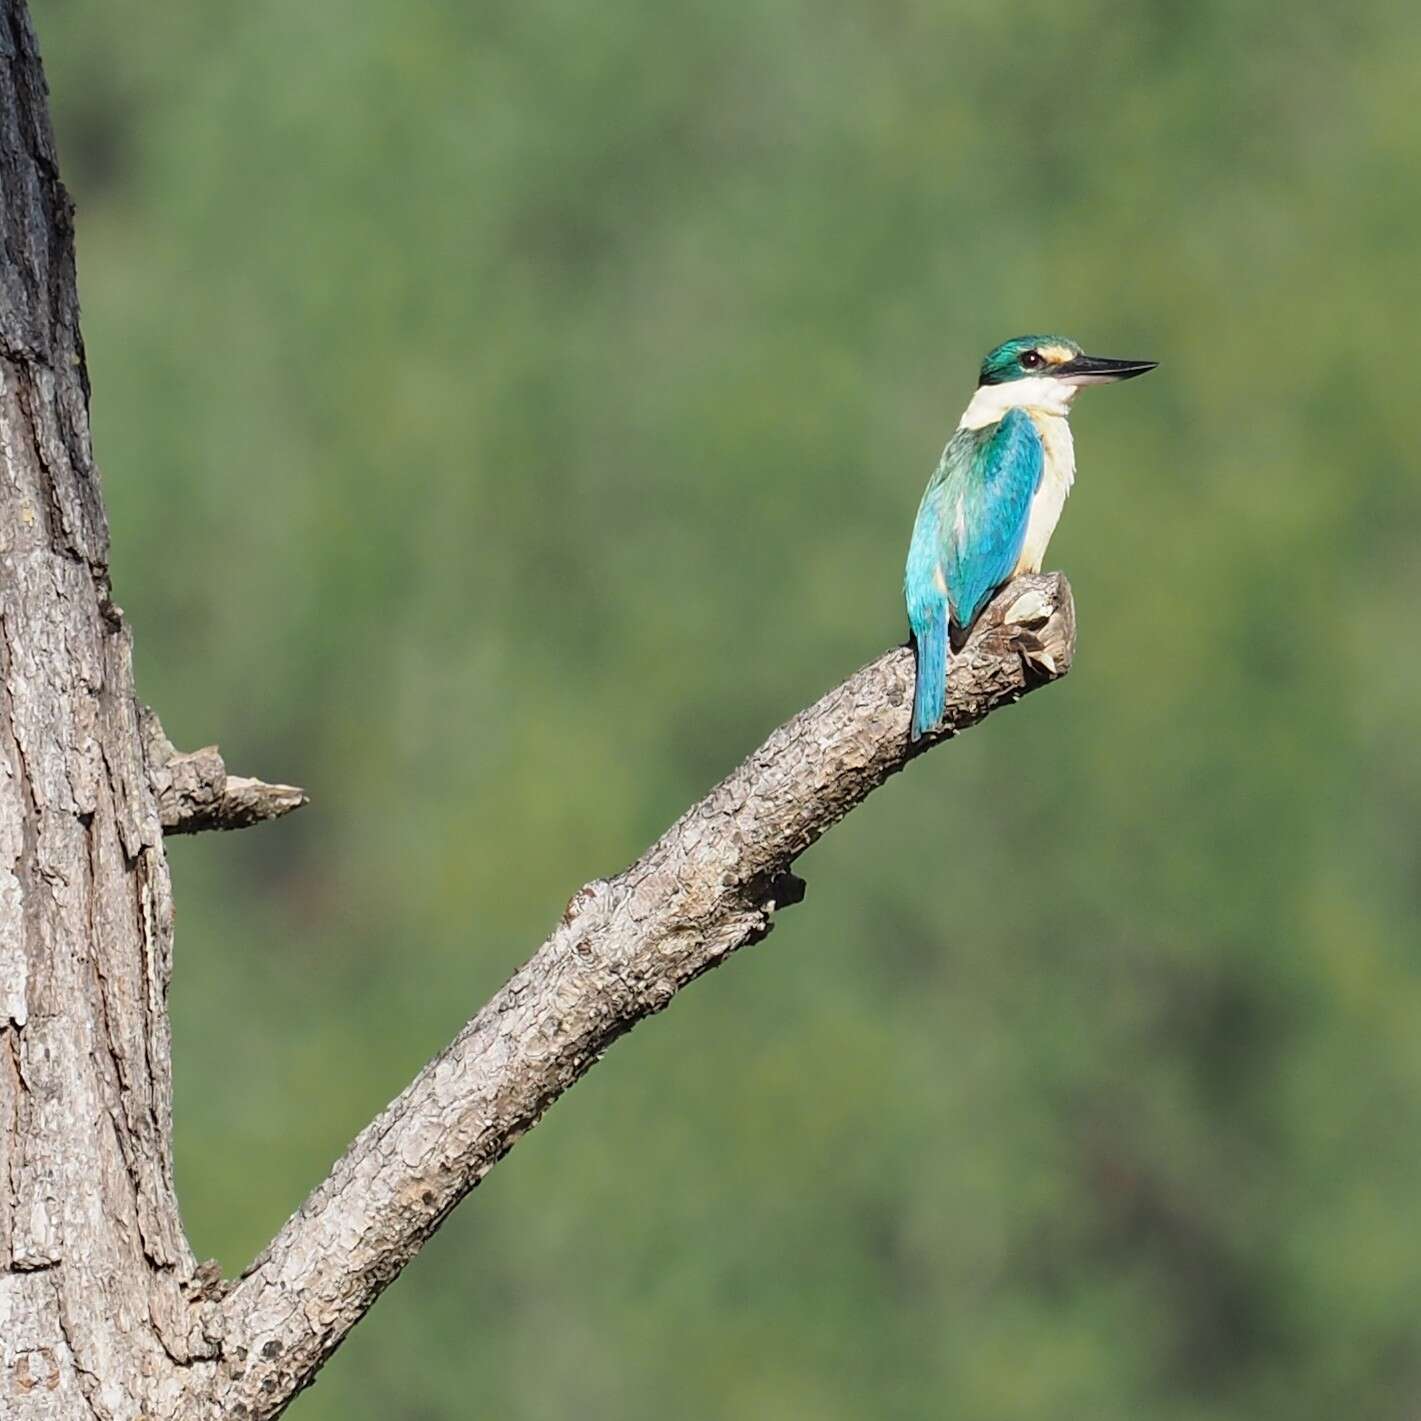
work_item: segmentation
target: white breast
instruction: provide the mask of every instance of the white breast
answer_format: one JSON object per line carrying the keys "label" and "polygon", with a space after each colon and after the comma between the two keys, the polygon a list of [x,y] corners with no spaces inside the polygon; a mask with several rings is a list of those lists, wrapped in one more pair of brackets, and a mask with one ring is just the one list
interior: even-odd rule
{"label": "white breast", "polygon": [[1074,481],[1075,467],[1074,447],[1068,419],[1064,416],[1039,410],[1028,410],[1042,440],[1044,457],[1041,482],[1032,502],[1024,544],[1013,575],[1040,571],[1048,545]]}
{"label": "white breast", "polygon": [[1031,505],[1024,545],[1013,574],[1039,571],[1049,543],[1074,480],[1075,458],[1068,416],[1077,387],[1049,377],[1031,377],[996,385],[979,387],[959,423],[959,428],[978,429],[1000,421],[1009,409],[1022,408],[1032,420],[1043,443],[1043,470],[1041,482]]}

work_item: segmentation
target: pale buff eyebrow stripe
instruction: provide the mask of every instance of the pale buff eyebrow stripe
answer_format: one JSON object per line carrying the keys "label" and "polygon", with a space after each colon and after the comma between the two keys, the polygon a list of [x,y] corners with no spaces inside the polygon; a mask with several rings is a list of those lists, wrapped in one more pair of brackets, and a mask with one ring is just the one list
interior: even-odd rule
{"label": "pale buff eyebrow stripe", "polygon": [[1040,347],[1039,352],[1044,358],[1053,364],[1061,364],[1067,362],[1075,357],[1075,352],[1068,347],[1053,344]]}

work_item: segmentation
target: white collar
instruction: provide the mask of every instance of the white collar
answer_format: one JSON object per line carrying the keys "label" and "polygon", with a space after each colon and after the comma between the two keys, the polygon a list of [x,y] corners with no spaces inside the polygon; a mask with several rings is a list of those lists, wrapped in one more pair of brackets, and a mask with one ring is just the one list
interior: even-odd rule
{"label": "white collar", "polygon": [[979,429],[999,422],[1011,408],[1023,408],[1065,418],[1068,414],[1078,387],[1055,378],[1037,376],[991,385],[982,385],[976,390],[959,423],[960,429]]}

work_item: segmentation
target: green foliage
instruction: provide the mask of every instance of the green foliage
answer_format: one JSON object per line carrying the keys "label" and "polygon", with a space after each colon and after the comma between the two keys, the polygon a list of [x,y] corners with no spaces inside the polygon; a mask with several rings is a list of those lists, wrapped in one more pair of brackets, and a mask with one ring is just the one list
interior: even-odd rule
{"label": "green foliage", "polygon": [[176,846],[178,1178],[196,1248],[240,1268],[356,1131],[538,942],[580,882],[619,867],[774,725],[903,633],[901,561],[923,483],[992,343],[1020,329],[1065,329],[1099,352],[1159,358],[1161,371],[1122,394],[1086,392],[1074,419],[1082,473],[1050,557],[1074,579],[1083,633],[1073,676],[899,778],[803,862],[810,896],[773,935],[620,1046],[497,1170],[293,1409],[294,1417],[684,1418],[1250,1421],[1410,1414],[1417,1395],[1421,1103],[1418,662],[1408,654],[1421,584],[1414,400],[1376,353],[1407,333],[1421,173],[1414,4],[1244,0],[669,4],[49,0],[37,7],[66,174],[75,193],[96,437],[112,517],[116,587],[136,629],[140,688],[185,746],[220,738],[235,768],[308,785],[314,806],[283,825]]}

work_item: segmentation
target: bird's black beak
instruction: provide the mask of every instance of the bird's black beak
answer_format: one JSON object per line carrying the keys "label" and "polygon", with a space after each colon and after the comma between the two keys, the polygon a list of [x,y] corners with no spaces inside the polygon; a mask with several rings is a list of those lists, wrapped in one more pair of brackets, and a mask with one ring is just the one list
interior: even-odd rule
{"label": "bird's black beak", "polygon": [[1078,386],[1112,383],[1136,377],[1156,368],[1157,362],[1141,360],[1125,360],[1095,357],[1082,354],[1065,363],[1055,367],[1049,374],[1065,383]]}

